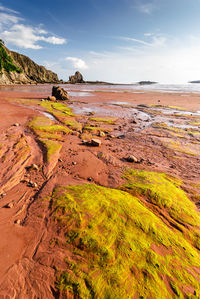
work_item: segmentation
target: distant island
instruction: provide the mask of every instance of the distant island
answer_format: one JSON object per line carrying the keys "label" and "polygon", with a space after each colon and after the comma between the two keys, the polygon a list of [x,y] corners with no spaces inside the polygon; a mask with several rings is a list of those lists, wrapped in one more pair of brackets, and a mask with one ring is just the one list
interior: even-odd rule
{"label": "distant island", "polygon": [[136,84],[143,85],[147,85],[156,84],[159,82],[149,81],[140,81]]}
{"label": "distant island", "polygon": [[200,80],[193,80],[195,81],[190,81],[187,83],[195,83],[199,84],[200,82]]}

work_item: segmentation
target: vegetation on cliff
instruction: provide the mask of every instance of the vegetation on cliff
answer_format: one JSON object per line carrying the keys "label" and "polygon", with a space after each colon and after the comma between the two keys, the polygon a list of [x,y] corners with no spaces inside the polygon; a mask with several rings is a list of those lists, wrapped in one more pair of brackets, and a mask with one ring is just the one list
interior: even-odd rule
{"label": "vegetation on cliff", "polygon": [[14,72],[21,73],[22,71],[19,67],[15,65],[13,60],[11,56],[9,55],[8,54],[3,45],[1,41],[0,43],[0,71],[1,73],[3,69],[4,70],[9,73],[10,72]]}
{"label": "vegetation on cliff", "polygon": [[4,42],[0,38],[0,84],[19,84],[23,83],[25,84],[34,82],[35,83],[54,83],[59,81],[57,74],[53,73],[52,71],[48,70],[43,66],[37,64],[28,57],[23,55],[16,52],[11,51],[4,46]]}

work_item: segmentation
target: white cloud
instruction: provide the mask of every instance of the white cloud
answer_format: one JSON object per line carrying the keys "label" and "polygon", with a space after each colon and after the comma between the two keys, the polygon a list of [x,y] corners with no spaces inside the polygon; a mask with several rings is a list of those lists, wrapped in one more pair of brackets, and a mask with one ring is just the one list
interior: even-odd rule
{"label": "white cloud", "polygon": [[60,45],[66,43],[66,39],[62,38],[54,37],[56,36],[46,37],[42,36],[41,35],[40,40],[44,41],[48,43]]}
{"label": "white cloud", "polygon": [[[5,25],[10,25],[18,23],[21,20],[23,20],[17,16],[8,14],[9,13],[0,12],[0,25],[1,27]],[[1,12],[1,8],[0,10]]]}
{"label": "white cloud", "polygon": [[70,61],[72,64],[74,68],[82,70],[88,69],[88,67],[85,61],[79,58],[75,57],[66,57],[65,59],[66,61]]}
{"label": "white cloud", "polygon": [[50,35],[46,30],[40,28],[40,26],[36,27],[24,24],[25,20],[18,16],[16,11],[14,11],[5,7],[0,4],[0,38],[4,40],[5,42],[16,46],[21,48],[42,49],[41,41],[44,42],[56,45],[61,45],[67,42],[66,38],[62,38]]}
{"label": "white cloud", "polygon": [[150,38],[150,41],[146,41],[130,37],[119,37],[119,39],[123,40],[129,42],[127,41],[138,43],[144,46],[153,47],[164,46],[166,41],[166,37],[161,35],[155,35],[152,33],[150,34],[145,34],[145,37]]}
{"label": "white cloud", "polygon": [[[191,80],[200,79],[200,58],[199,54],[200,50],[200,36],[195,36],[188,37],[183,40],[172,37],[161,35],[146,36],[149,38],[149,44],[154,46],[146,46],[146,39],[144,39],[145,43],[126,40],[125,46],[117,47],[115,52],[106,53],[102,52],[102,54],[91,51],[88,54],[87,61],[91,68],[85,71],[84,77],[88,80],[99,80],[112,82],[131,83],[146,80],[156,81],[162,83],[186,83]],[[128,47],[126,47],[127,41],[128,43]]]}
{"label": "white cloud", "polygon": [[149,14],[149,15],[153,13],[158,7],[158,5],[157,5],[155,0],[153,0],[153,1],[145,3],[144,4],[144,0],[143,2],[139,1],[137,5],[137,9],[142,13],[145,14]]}
{"label": "white cloud", "polygon": [[18,12],[14,10],[10,9],[6,7],[1,4],[0,5],[0,10],[3,11],[14,14],[18,14]]}

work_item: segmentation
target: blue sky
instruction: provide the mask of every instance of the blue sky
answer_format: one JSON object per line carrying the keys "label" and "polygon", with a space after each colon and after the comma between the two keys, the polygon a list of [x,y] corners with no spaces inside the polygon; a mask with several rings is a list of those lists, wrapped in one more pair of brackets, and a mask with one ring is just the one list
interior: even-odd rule
{"label": "blue sky", "polygon": [[143,80],[151,80],[163,83],[185,83],[190,80],[200,79],[200,0],[94,0],[78,0],[74,1],[62,0],[33,0],[0,0],[0,36],[6,43],[7,47],[28,56],[38,63],[58,73],[59,77],[65,80],[78,69],[86,80],[100,80],[114,82],[131,83]]}

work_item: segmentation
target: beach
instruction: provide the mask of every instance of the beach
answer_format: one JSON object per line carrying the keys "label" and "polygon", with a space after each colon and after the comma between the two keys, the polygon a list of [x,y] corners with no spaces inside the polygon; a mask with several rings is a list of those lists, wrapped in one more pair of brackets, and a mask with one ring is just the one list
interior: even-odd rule
{"label": "beach", "polygon": [[[131,168],[153,172],[164,173],[181,181],[181,187],[196,206],[200,206],[199,191],[200,127],[200,92],[163,92],[155,90],[131,90],[125,86],[120,88],[116,86],[72,85],[61,85],[69,94],[70,100],[63,104],[46,101],[47,97],[51,94],[52,85],[0,86],[0,93],[1,108],[0,113],[0,143],[1,147],[0,158],[0,194],[1,198],[0,209],[0,233],[1,237],[0,248],[0,295],[15,294],[19,297],[26,293],[27,298],[31,298],[35,295],[41,298],[54,298],[50,286],[54,285],[55,275],[54,266],[61,269],[65,266],[64,259],[64,247],[59,248],[52,246],[54,235],[62,242],[64,235],[52,224],[51,213],[51,204],[46,199],[55,187],[64,185],[71,186],[86,184],[92,184],[112,188],[119,188],[124,181],[123,176],[125,169]],[[48,152],[48,147],[43,147],[47,139],[52,140],[57,147],[49,159]],[[153,212],[164,220],[165,213],[154,207]],[[97,139],[97,146],[91,146],[90,139]],[[56,125],[57,131],[52,132],[50,128]],[[68,248],[67,257],[72,256]],[[59,105],[66,105],[67,110]],[[42,131],[45,126],[50,129]],[[176,220],[172,219],[173,226]],[[151,204],[147,201],[147,207]],[[35,286],[30,289],[29,285]]]}

